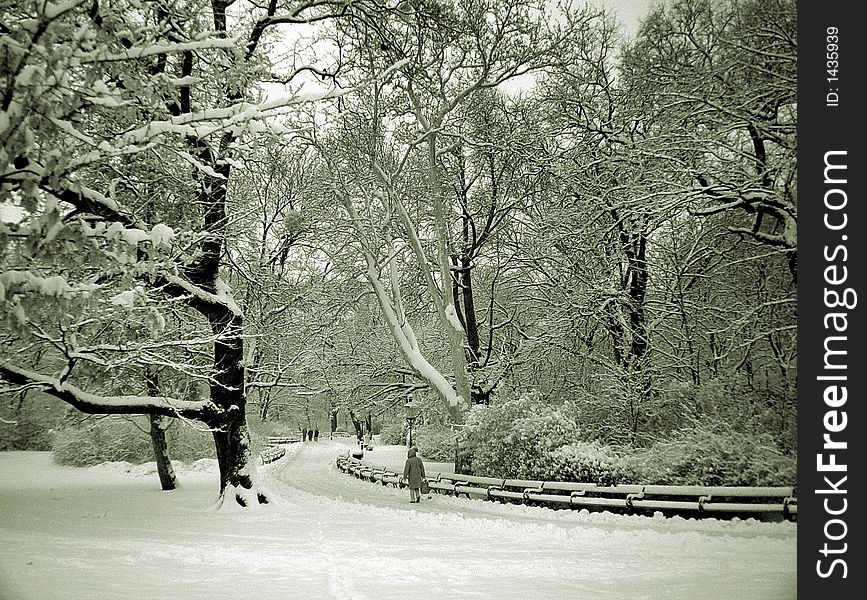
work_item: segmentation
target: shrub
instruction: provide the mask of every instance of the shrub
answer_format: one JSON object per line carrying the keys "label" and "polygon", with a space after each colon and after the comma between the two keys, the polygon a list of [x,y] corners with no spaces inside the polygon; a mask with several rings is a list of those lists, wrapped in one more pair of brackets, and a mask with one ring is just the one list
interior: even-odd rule
{"label": "shrub", "polygon": [[418,448],[420,453],[425,459],[448,462],[454,460],[456,436],[455,432],[446,426],[438,425],[427,425],[413,431],[413,441]]}
{"label": "shrub", "polygon": [[461,451],[472,473],[496,477],[517,478],[535,478],[545,470],[544,455],[548,452],[566,445],[580,442],[578,427],[574,419],[563,411],[542,402],[536,395],[528,394],[516,399],[507,399],[500,403],[484,407],[474,407],[460,441]]}
{"label": "shrub", "polygon": [[[89,466],[110,461],[123,461],[138,464],[154,460],[153,449],[147,429],[149,425],[146,419],[103,418],[97,421],[89,421],[59,430],[53,439],[53,460],[59,464],[73,466]],[[215,457],[211,432],[201,432],[175,422],[166,432],[169,457],[173,460],[186,462]]]}
{"label": "shrub", "polygon": [[66,428],[57,432],[53,445],[53,460],[59,464],[73,466],[89,466],[108,461],[124,461],[132,463],[139,463],[153,460],[153,451],[148,435],[138,430],[134,424],[126,420],[108,418],[93,422],[88,422],[78,427]]}
{"label": "shrub", "polygon": [[14,420],[0,421],[0,451],[9,450],[28,450],[39,451],[50,450],[52,433],[51,427],[42,422],[20,417]]}
{"label": "shrub", "polygon": [[383,424],[380,429],[379,438],[380,443],[384,445],[399,445],[405,443],[406,435],[406,430],[403,421],[397,421],[395,422]]}
{"label": "shrub", "polygon": [[544,455],[538,473],[532,474],[532,478],[554,481],[567,481],[595,483],[599,485],[613,485],[617,483],[623,483],[628,474],[621,456],[610,447],[601,445],[595,442],[577,442],[549,451]]}
{"label": "shrub", "polygon": [[750,386],[740,377],[729,376],[716,379],[704,379],[701,384],[693,385],[684,382],[670,383],[663,394],[672,408],[679,411],[681,417],[667,420],[674,427],[662,427],[659,419],[653,419],[648,423],[656,434],[665,433],[668,438],[677,430],[689,427],[692,421],[723,423],[731,429],[761,436],[772,432],[776,446],[794,453],[797,446],[797,407],[794,399],[782,391],[773,389],[756,389]]}
{"label": "shrub", "polygon": [[743,486],[793,485],[797,479],[795,457],[782,454],[776,447],[771,436],[765,434],[757,435],[734,431],[721,424],[706,424],[676,432],[671,439],[658,442],[646,450],[636,452],[626,459],[626,467],[635,483],[685,485],[720,485]]}
{"label": "shrub", "polygon": [[62,421],[67,406],[63,403],[34,390],[26,392],[24,398],[16,397],[14,401],[0,403],[0,450],[24,450],[41,451],[50,450],[55,429]]}

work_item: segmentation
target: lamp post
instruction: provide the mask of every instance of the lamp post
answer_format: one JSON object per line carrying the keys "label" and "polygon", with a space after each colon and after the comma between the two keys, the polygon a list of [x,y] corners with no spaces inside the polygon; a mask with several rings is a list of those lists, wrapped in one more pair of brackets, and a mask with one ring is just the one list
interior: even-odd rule
{"label": "lamp post", "polygon": [[406,420],[408,429],[407,436],[407,447],[411,447],[413,445],[412,438],[412,430],[413,424],[418,415],[418,406],[416,406],[410,398],[404,406]]}

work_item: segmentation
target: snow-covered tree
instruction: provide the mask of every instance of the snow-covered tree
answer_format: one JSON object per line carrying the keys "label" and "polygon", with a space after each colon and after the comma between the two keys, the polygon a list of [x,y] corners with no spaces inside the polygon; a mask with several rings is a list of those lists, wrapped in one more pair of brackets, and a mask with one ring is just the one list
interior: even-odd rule
{"label": "snow-covered tree", "polygon": [[[8,389],[37,388],[90,413],[142,413],[198,420],[212,429],[220,470],[220,503],[250,505],[269,502],[267,492],[258,484],[245,416],[245,322],[241,304],[233,297],[225,262],[232,221],[226,198],[240,152],[262,135],[281,133],[274,117],[340,91],[321,87],[313,94],[291,93],[293,81],[309,70],[292,62],[270,65],[264,37],[281,26],[319,22],[336,17],[365,19],[365,2],[268,2],[264,5],[230,0],[87,0],[4,2],[0,32],[0,99],[0,204],[18,209],[20,220],[1,228],[0,316],[5,324],[0,376]],[[141,368],[157,365],[196,383],[181,397],[148,394]],[[257,86],[283,69],[290,92],[265,99]]]}
{"label": "snow-covered tree", "polygon": [[[473,395],[468,374],[467,311],[456,305],[454,290],[461,288],[459,272],[466,278],[469,267],[453,265],[453,258],[461,254],[453,223],[467,211],[447,187],[444,159],[462,139],[460,123],[466,116],[465,108],[488,91],[523,76],[528,79],[552,65],[570,63],[596,18],[595,12],[565,3],[558,7],[534,0],[475,1],[457,3],[436,1],[400,4],[392,18],[380,20],[373,36],[369,27],[345,27],[342,38],[356,51],[347,78],[362,79],[381,68],[380,61],[401,63],[391,78],[355,97],[340,100],[341,132],[320,134],[313,142],[329,166],[333,192],[346,213],[348,226],[355,232],[353,243],[361,252],[365,263],[362,272],[374,291],[401,355],[416,375],[438,392],[455,421],[460,421]],[[448,365],[435,365],[421,350],[399,286],[403,255],[408,255],[439,321],[449,353]],[[478,364],[477,330],[469,346],[470,362]]]}

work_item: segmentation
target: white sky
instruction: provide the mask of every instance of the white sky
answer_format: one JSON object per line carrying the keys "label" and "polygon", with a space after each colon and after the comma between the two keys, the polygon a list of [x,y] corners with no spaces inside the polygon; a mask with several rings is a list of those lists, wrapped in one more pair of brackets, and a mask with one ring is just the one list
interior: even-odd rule
{"label": "white sky", "polygon": [[[261,478],[280,498],[280,504],[249,510],[210,512],[218,482],[213,460],[199,463],[196,469],[177,467],[182,487],[172,492],[162,492],[152,467],[113,463],[85,469],[54,466],[48,453],[1,452],[0,461],[0,597],[21,600],[214,600],[278,600],[296,599],[375,600],[496,598],[500,600],[616,599],[789,600],[795,597],[797,523],[643,517],[509,505],[435,495],[410,505],[408,492],[362,481],[335,469],[335,457],[355,445],[349,439],[290,445],[289,455],[260,469]],[[401,465],[406,448],[377,445],[365,458]]]}
{"label": "white sky", "polygon": [[661,0],[592,0],[592,4],[601,7],[608,8],[618,16],[618,20],[622,25],[624,35],[632,37],[636,34],[641,19],[647,15],[653,5],[658,4]]}

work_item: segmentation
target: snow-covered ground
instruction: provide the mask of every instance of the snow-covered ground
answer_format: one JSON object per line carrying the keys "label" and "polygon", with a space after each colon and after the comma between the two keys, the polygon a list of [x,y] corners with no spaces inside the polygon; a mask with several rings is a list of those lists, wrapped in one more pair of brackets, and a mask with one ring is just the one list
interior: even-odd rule
{"label": "snow-covered ground", "polygon": [[[84,469],[55,466],[47,453],[0,452],[0,600],[315,599],[484,598],[738,600],[795,598],[796,524],[654,518],[503,505],[436,495],[410,505],[407,492],[364,482],[336,470],[335,457],[353,446],[350,441],[335,440],[291,445],[287,456],[260,469],[264,482],[281,498],[277,504],[253,510],[218,512],[207,509],[215,500],[218,473],[212,460],[177,468],[182,487],[172,492],[162,492],[152,466],[110,464]],[[365,457],[373,463],[400,467],[403,448],[378,447]]]}

